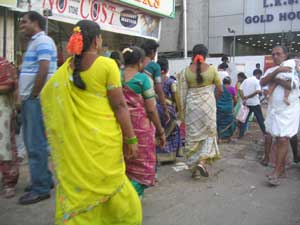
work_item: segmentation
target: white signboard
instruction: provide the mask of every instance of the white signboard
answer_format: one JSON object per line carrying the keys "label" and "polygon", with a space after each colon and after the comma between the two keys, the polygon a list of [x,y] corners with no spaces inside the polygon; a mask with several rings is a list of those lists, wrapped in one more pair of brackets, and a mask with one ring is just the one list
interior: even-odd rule
{"label": "white signboard", "polygon": [[[106,0],[31,0],[31,9],[42,13],[46,9],[51,9],[53,14],[50,18],[55,20],[74,24],[80,20],[86,19],[98,22],[103,30],[135,36],[143,37],[158,40],[160,31],[160,18],[145,13],[135,9],[118,5]],[[22,1],[20,0],[18,6],[19,9],[24,10],[28,10],[27,0]]]}
{"label": "white signboard", "polygon": [[286,32],[290,30],[294,30],[296,26],[300,23],[300,0],[246,0],[244,8],[245,9],[244,18],[244,22],[245,34],[256,33],[269,33]]}
{"label": "white signboard", "polygon": [[129,5],[144,9],[153,13],[163,16],[165,16],[173,18],[175,17],[175,0],[118,0],[118,2],[129,4]]}
{"label": "white signboard", "polygon": [[9,7],[15,7],[17,4],[17,0],[0,0],[0,6]]}

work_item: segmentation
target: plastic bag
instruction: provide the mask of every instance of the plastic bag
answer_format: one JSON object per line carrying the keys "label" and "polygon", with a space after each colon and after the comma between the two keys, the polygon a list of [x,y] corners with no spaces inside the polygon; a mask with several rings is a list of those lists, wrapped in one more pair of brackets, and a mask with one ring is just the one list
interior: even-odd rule
{"label": "plastic bag", "polygon": [[236,118],[237,120],[243,123],[245,123],[250,110],[249,109],[248,107],[242,104],[239,111],[238,112]]}

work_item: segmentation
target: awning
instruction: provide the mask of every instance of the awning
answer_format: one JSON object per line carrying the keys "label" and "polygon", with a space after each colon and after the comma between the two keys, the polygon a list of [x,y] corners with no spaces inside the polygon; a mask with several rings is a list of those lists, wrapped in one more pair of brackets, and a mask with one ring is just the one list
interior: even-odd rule
{"label": "awning", "polygon": [[163,17],[167,17],[174,18],[175,16],[175,0],[112,0],[115,2],[132,6],[133,7],[142,9],[148,11],[149,13]]}
{"label": "awning", "polygon": [[[37,11],[43,14],[43,10],[47,9],[51,9],[53,15],[49,17],[49,19],[74,24],[83,19],[91,20],[96,22],[100,25],[102,30],[134,36],[158,40],[160,36],[160,25],[161,27],[160,17],[152,15],[140,10],[113,3],[113,2],[105,0],[96,0],[92,1],[88,0],[75,1],[67,0],[62,1],[56,0],[31,0],[31,10]],[[26,0],[19,0],[17,7],[10,6],[11,10],[22,11],[26,11],[30,8]],[[0,6],[2,0],[0,0]]]}

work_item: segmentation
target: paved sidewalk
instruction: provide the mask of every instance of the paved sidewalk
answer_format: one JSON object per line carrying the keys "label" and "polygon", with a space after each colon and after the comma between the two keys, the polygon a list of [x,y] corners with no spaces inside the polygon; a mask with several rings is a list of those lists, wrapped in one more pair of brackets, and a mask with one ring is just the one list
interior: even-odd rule
{"label": "paved sidewalk", "polygon": [[[176,172],[171,168],[175,165],[164,165],[159,167],[159,182],[157,186],[147,190],[143,201],[144,220],[143,225],[300,225],[300,165],[293,165],[287,170],[288,177],[281,180],[281,186],[274,188],[268,187],[265,175],[272,169],[261,166],[258,162],[263,150],[260,134],[256,127],[252,126],[251,130],[244,139],[236,143],[219,145],[223,157],[210,168],[210,177],[195,181],[191,179],[188,171]],[[18,185],[17,197],[7,200],[0,196],[0,225],[54,225],[54,190],[52,193],[53,197],[49,200],[30,206],[21,206],[17,204],[17,200],[21,195],[28,180],[28,166],[24,164],[21,168],[21,178]]]}

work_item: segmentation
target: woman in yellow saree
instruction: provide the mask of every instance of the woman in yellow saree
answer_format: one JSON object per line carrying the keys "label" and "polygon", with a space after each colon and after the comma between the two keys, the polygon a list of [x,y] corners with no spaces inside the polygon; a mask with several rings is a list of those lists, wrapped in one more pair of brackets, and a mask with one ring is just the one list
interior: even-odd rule
{"label": "woman in yellow saree", "polygon": [[142,221],[142,215],[141,204],[137,194],[125,174],[125,167],[122,149],[123,149],[122,130],[128,152],[125,156],[134,157],[137,147],[137,140],[134,134],[126,104],[123,96],[119,70],[115,62],[108,58],[98,56],[98,50],[101,46],[100,26],[96,23],[85,19],[77,23],[67,47],[69,52],[75,55],[66,61],[46,84],[41,95],[41,99],[48,139],[51,146],[54,168],[57,181],[56,192],[56,224],[63,225],[140,225]]}

